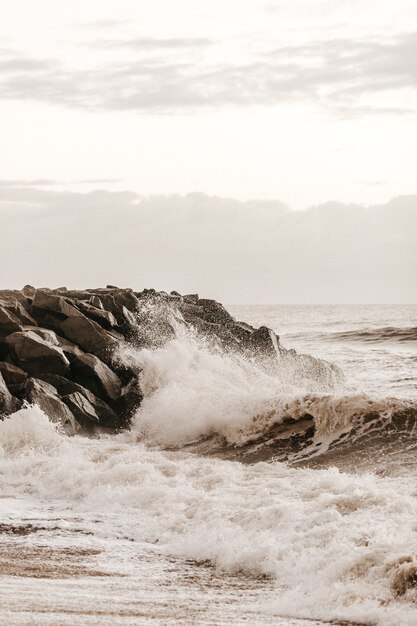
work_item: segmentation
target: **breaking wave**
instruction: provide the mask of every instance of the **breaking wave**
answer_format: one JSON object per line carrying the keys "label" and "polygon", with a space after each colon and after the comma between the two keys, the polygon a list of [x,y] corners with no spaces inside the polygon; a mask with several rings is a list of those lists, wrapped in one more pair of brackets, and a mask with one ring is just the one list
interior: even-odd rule
{"label": "breaking wave", "polygon": [[316,381],[304,376],[302,365],[292,362],[277,363],[272,371],[255,361],[239,355],[213,349],[208,341],[184,329],[179,328],[174,339],[156,349],[128,349],[123,357],[140,370],[140,383],[144,398],[132,425],[132,434],[139,440],[169,449],[179,449],[185,446],[190,450],[249,461],[274,459],[298,461],[321,457],[324,463],[330,453],[335,463],[334,449],[343,449],[346,458],[346,449],[351,445],[353,450],[359,441],[377,439],[380,445],[391,445],[394,436],[407,434],[411,441],[417,440],[417,401],[372,397],[364,393],[351,390],[334,381],[332,393],[318,374]]}
{"label": "breaking wave", "polygon": [[38,408],[26,408],[0,424],[0,485],[4,493],[23,494],[46,501],[52,517],[64,516],[67,509],[77,514],[78,524],[85,523],[85,531],[113,538],[115,553],[120,538],[153,546],[155,550],[200,562],[209,562],[221,571],[272,577],[277,587],[275,600],[259,610],[285,615],[330,620],[340,619],[394,626],[415,624],[417,592],[411,583],[417,570],[416,555],[417,549],[415,484],[403,478],[383,478],[370,474],[355,475],[342,473],[336,468],[318,470],[292,468],[283,463],[259,463],[247,465],[178,452],[165,452],[136,443],[128,433],[96,439],[63,436]]}
{"label": "breaking wave", "polygon": [[417,403],[413,400],[374,396],[349,388],[336,376],[331,386],[319,368],[316,377],[307,376],[301,360],[278,360],[270,367],[254,359],[228,353],[179,325],[171,339],[149,348],[124,347],[120,357],[138,370],[144,398],[128,432],[94,437],[66,436],[36,407],[25,407],[0,424],[0,486],[3,492],[45,503],[52,518],[64,518],[69,509],[88,535],[109,538],[114,542],[110,562],[116,558],[121,540],[149,546],[157,552],[212,565],[222,571],[272,579],[276,587],[275,599],[257,610],[293,617],[395,626],[415,626],[417,611],[417,552],[415,471]]}

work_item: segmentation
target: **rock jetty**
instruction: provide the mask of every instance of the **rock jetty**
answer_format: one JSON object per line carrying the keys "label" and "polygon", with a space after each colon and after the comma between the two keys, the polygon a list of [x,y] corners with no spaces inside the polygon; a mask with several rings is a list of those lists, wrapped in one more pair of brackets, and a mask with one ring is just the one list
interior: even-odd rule
{"label": "rock jetty", "polygon": [[340,377],[340,372],[334,366],[307,355],[299,355],[282,347],[277,334],[264,326],[257,329],[243,322],[236,321],[220,303],[191,294],[183,296],[176,292],[166,293],[148,289],[139,292],[109,285],[105,288],[79,290],[36,288],[28,285],[21,290],[0,290],[0,416],[4,417],[20,409],[24,403],[37,405],[54,421],[58,421],[70,435],[82,431],[110,430],[115,431],[128,427],[131,417],[141,404],[140,373],[118,357],[119,348],[126,343],[139,347],[157,348],[174,337],[176,325],[181,324],[191,327],[221,349],[238,352],[258,361],[264,367],[283,362],[301,364],[305,376],[314,378],[321,377],[324,387]]}

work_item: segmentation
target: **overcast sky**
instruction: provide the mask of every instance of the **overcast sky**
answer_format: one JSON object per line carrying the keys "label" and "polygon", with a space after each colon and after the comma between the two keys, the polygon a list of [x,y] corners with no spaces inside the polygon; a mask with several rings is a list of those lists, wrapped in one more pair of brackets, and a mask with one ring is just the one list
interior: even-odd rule
{"label": "overcast sky", "polygon": [[107,283],[196,291],[231,302],[416,302],[417,170],[417,5],[415,0],[165,0],[73,0],[69,3],[52,0],[15,0],[0,4],[0,286],[20,287],[25,283],[83,286]]}

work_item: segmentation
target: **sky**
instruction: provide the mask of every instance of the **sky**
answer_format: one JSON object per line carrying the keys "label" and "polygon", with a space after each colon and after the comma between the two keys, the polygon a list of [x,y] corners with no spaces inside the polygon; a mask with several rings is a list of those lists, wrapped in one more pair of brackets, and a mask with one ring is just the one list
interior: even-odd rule
{"label": "sky", "polygon": [[386,302],[416,302],[417,178],[417,5],[414,0],[209,0],[116,0],[57,2],[53,0],[16,0],[0,4],[0,288],[39,285],[95,286],[108,283],[193,291],[231,303]]}

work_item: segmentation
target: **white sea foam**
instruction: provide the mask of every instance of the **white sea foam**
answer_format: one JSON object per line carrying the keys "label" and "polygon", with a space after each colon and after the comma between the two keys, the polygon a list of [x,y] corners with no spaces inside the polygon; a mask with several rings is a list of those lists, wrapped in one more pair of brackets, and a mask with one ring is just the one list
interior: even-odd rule
{"label": "white sea foam", "polygon": [[304,376],[302,365],[298,369],[296,363],[279,367],[270,372],[256,362],[235,354],[226,353],[218,349],[213,349],[208,342],[178,326],[176,337],[158,349],[142,349],[126,348],[122,358],[141,370],[140,381],[144,399],[131,428],[141,439],[165,446],[179,446],[212,435],[221,435],[229,444],[242,445],[268,432],[271,427],[289,419],[298,420],[308,414],[314,416],[317,437],[336,434],[355,425],[364,416],[375,413],[388,423],[394,414],[412,408],[417,409],[416,403],[412,401],[371,397],[366,394],[347,390],[335,385],[333,393],[322,391],[322,380]]}
{"label": "white sea foam", "polygon": [[392,588],[403,557],[415,558],[417,551],[417,504],[415,486],[403,478],[382,478],[371,475],[348,475],[335,470],[292,469],[281,463],[269,464],[259,463],[252,466],[189,455],[151,450],[124,435],[99,439],[69,438],[59,432],[38,409],[27,408],[0,424],[0,483],[2,490],[37,499],[55,506],[69,507],[82,518],[86,529],[97,533],[97,519],[102,534],[113,537],[117,553],[117,538],[123,535],[139,542],[150,542],[166,553],[203,561],[208,560],[221,570],[275,577],[277,589],[276,601],[266,609],[281,614],[329,619],[339,618],[369,620],[392,626],[416,624],[417,614],[416,598],[412,591],[398,599]]}
{"label": "white sea foam", "polygon": [[[408,390],[402,401],[382,397],[388,370],[378,368],[376,394],[335,388],[332,394],[295,369],[271,374],[254,362],[221,353],[190,334],[177,332],[177,336],[166,344],[139,351],[130,349],[122,355],[141,370],[141,383],[145,397],[130,432],[96,439],[64,436],[36,406],[23,409],[0,424],[0,493],[11,497],[2,518],[19,519],[24,511],[42,511],[42,518],[55,528],[59,520],[76,519],[77,528],[111,547],[101,558],[108,559],[109,567],[126,574],[125,584],[128,588],[144,543],[157,553],[211,562],[219,571],[271,577],[276,587],[275,599],[258,606],[256,612],[331,620],[342,619],[387,626],[414,626],[417,622],[417,596],[411,587],[398,596],[398,581],[417,560],[417,498],[415,482],[407,473],[393,477],[343,473],[336,469],[295,469],[281,463],[247,465],[178,452],[165,452],[148,445],[176,446],[217,433],[230,443],[241,445],[256,438],[287,417],[296,418],[308,413],[314,416],[318,437],[332,436],[355,425],[363,417],[374,413],[387,422],[399,411],[415,407],[415,397]],[[372,377],[374,353],[364,364],[349,348],[345,354],[349,367]],[[404,347],[391,371],[390,378],[408,373]],[[45,532],[41,540],[53,547],[57,534]],[[130,539],[130,558],[121,543]]]}

